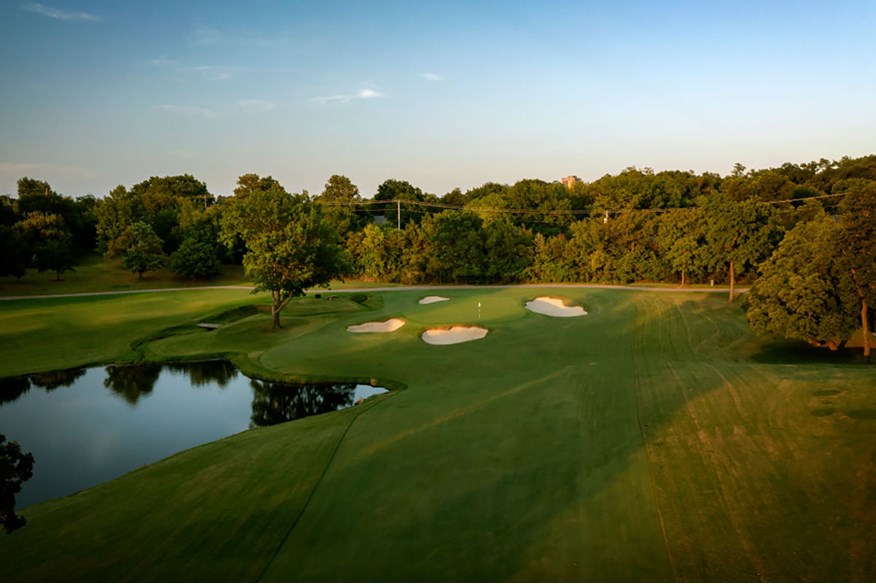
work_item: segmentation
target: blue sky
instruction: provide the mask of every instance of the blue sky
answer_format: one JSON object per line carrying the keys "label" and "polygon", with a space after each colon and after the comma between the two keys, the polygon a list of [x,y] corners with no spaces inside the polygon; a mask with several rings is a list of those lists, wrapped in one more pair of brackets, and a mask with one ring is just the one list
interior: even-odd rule
{"label": "blue sky", "polygon": [[728,173],[735,162],[754,167],[876,153],[876,12],[875,2],[453,2],[160,1],[136,2],[72,0],[0,1],[0,193],[14,193],[20,176],[45,179],[62,194],[103,196],[118,183],[129,186],[150,176],[189,173],[206,182],[213,194],[229,194],[241,173],[272,175],[291,191],[319,193],[330,174],[345,174],[368,196],[387,178],[405,179],[438,196],[457,186],[464,190],[491,180],[510,183],[523,178],[557,179],[571,173],[588,180],[632,166]]}

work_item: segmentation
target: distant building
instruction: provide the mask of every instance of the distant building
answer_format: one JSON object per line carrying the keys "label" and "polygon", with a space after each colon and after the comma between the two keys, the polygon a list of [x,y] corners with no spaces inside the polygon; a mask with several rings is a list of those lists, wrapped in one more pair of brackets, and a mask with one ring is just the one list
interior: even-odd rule
{"label": "distant building", "polygon": [[574,175],[570,175],[561,179],[561,182],[569,189],[573,188],[575,184],[582,182],[580,178]]}

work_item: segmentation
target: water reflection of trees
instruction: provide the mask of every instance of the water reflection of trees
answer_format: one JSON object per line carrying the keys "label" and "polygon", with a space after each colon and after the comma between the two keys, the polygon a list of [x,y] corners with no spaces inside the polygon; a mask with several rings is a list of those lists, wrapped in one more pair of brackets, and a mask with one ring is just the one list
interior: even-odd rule
{"label": "water reflection of trees", "polygon": [[253,392],[251,427],[268,426],[293,420],[312,415],[324,413],[353,405],[356,384],[292,384],[252,379],[251,384]]}
{"label": "water reflection of trees", "polygon": [[171,364],[167,366],[171,371],[179,373],[184,373],[188,375],[192,385],[196,387],[206,386],[214,383],[223,389],[232,380],[237,377],[238,371],[236,367],[230,361],[222,360],[214,360],[212,361],[207,361]]}
{"label": "water reflection of trees", "polygon": [[35,386],[50,391],[63,387],[68,387],[72,385],[81,377],[86,374],[86,369],[82,368],[61,370],[32,374],[29,378],[31,383]]}
{"label": "water reflection of trees", "polygon": [[85,368],[77,368],[32,374],[28,376],[24,376],[5,378],[0,378],[0,404],[13,402],[29,391],[31,386],[51,391],[63,387],[71,386],[87,372]]}
{"label": "water reflection of trees", "polygon": [[13,402],[29,391],[31,383],[25,375],[21,377],[12,377],[0,379],[0,404],[9,403]]}
{"label": "water reflection of trees", "polygon": [[162,365],[154,364],[145,364],[141,365],[112,365],[106,367],[106,377],[104,381],[104,386],[112,391],[132,405],[136,404],[140,398],[151,393],[162,369]]}

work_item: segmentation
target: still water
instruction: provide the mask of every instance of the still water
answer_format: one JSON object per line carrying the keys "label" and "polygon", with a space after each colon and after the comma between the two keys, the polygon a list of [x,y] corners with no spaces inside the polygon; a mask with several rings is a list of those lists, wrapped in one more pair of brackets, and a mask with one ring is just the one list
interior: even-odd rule
{"label": "still water", "polygon": [[386,392],[384,388],[353,384],[292,384],[263,381],[246,377],[226,360],[195,363],[162,365],[111,366],[68,370],[0,380],[0,433],[20,444],[23,451],[32,453],[35,459],[33,478],[25,483],[16,498],[16,509],[52,498],[61,497],[108,480],[177,452],[252,428],[270,425],[353,406],[359,399]]}

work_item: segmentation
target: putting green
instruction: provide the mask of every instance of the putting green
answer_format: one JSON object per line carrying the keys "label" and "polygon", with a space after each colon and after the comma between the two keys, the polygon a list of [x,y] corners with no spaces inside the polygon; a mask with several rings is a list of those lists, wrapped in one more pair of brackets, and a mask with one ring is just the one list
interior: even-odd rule
{"label": "putting green", "polygon": [[[751,337],[738,306],[712,295],[563,288],[562,296],[588,308],[588,318],[552,319],[527,312],[524,300],[557,292],[548,288],[441,290],[452,301],[419,306],[423,291],[380,293],[361,305],[346,300],[291,306],[282,332],[270,332],[268,316],[258,313],[212,331],[173,336],[146,344],[143,350],[154,359],[225,353],[252,370],[299,377],[377,380],[396,390],[349,410],[248,432],[188,451],[86,492],[23,510],[30,525],[0,541],[0,576],[5,580],[418,580],[873,580],[876,576],[876,512],[871,500],[876,485],[876,403],[873,399],[876,369],[852,363],[802,364],[792,351]],[[491,332],[478,342],[435,348],[418,339],[427,327],[481,325]],[[70,305],[56,301],[51,310],[25,318],[8,309],[2,316],[22,327],[29,321],[31,345],[51,355],[55,341],[38,333]],[[400,317],[408,323],[391,335],[351,335],[347,325]],[[92,322],[71,325],[70,335],[95,335]],[[193,322],[216,309],[188,306]],[[138,319],[120,299],[118,319]],[[230,306],[242,300],[231,296],[217,303]]]}

